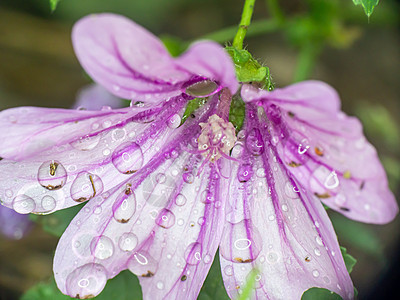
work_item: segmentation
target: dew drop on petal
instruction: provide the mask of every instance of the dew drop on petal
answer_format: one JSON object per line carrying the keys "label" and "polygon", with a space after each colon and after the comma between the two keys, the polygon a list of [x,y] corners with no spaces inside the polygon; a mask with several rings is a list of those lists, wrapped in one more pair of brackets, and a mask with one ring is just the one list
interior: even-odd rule
{"label": "dew drop on petal", "polygon": [[49,212],[54,210],[56,206],[56,200],[51,196],[47,195],[43,197],[41,201],[41,204],[43,212]]}
{"label": "dew drop on petal", "polygon": [[71,146],[78,150],[84,151],[88,151],[93,149],[98,145],[100,140],[100,136],[98,135],[91,136],[87,135],[88,136],[81,137],[77,140],[70,143]]}
{"label": "dew drop on petal", "polygon": [[294,186],[293,185],[290,181],[288,181],[285,186],[285,192],[286,196],[292,199],[296,199],[299,198],[299,190]]}
{"label": "dew drop on petal", "polygon": [[197,97],[201,97],[209,95],[215,91],[218,87],[218,85],[214,82],[210,80],[204,80],[195,83],[189,86],[185,89],[186,94]]}
{"label": "dew drop on petal", "polygon": [[172,129],[174,129],[178,127],[179,127],[179,126],[181,122],[181,118],[179,114],[174,114],[174,115],[170,117],[167,121],[167,126]]}
{"label": "dew drop on petal", "polygon": [[26,214],[30,213],[36,208],[36,204],[34,200],[30,197],[26,195],[21,194],[21,195],[16,196],[13,201],[12,204],[13,209],[18,213],[22,214]]}
{"label": "dew drop on petal", "polygon": [[44,187],[49,190],[56,190],[61,188],[65,185],[67,178],[67,172],[63,165],[58,161],[54,160],[50,160],[45,162],[39,167],[37,177],[40,185]]}
{"label": "dew drop on petal", "polygon": [[312,273],[313,276],[315,277],[319,277],[319,271],[317,270],[313,270]]}
{"label": "dew drop on petal", "polygon": [[254,128],[247,134],[246,141],[246,146],[250,153],[251,153],[256,156],[260,155],[264,152],[265,148],[263,140],[260,132],[258,128]]}
{"label": "dew drop on petal", "polygon": [[187,173],[183,173],[182,177],[183,177],[184,182],[189,183],[187,184],[192,184],[194,181],[194,175],[191,173],[185,172]]}
{"label": "dew drop on petal", "polygon": [[103,190],[103,183],[100,177],[96,175],[86,172],[80,172],[77,176],[73,182],[70,189],[71,197],[74,201],[79,202],[83,202],[88,200],[96,196],[101,194]]}
{"label": "dew drop on petal", "polygon": [[162,209],[158,216],[156,220],[156,224],[163,228],[167,229],[172,227],[175,223],[175,216],[173,212],[167,209]]}
{"label": "dew drop on petal", "polygon": [[148,252],[145,251],[141,251],[136,253],[132,256],[128,262],[128,268],[130,271],[138,276],[147,277],[151,277],[155,274],[158,267],[158,263],[157,262]]}
{"label": "dew drop on petal", "polygon": [[251,165],[249,164],[242,164],[239,168],[238,170],[237,177],[240,182],[246,182],[250,180],[253,174],[253,170]]}
{"label": "dew drop on petal", "polygon": [[122,251],[130,251],[134,250],[138,243],[138,239],[136,235],[132,233],[128,232],[123,234],[122,234],[119,240],[119,246]]}
{"label": "dew drop on petal", "polygon": [[324,182],[324,186],[328,189],[334,189],[338,187],[339,185],[339,180],[337,175],[335,171],[332,171],[325,180]]}
{"label": "dew drop on petal", "polygon": [[158,283],[157,281],[156,287],[160,290],[164,289],[164,283],[160,281]]}
{"label": "dew drop on petal", "polygon": [[106,270],[102,265],[93,263],[89,263],[80,267],[76,269],[67,276],[66,283],[66,290],[68,295],[78,298],[83,299],[91,297],[96,296],[102,291],[105,286],[107,279]]}
{"label": "dew drop on petal", "polygon": [[125,192],[121,193],[115,201],[112,209],[115,220],[121,223],[127,223],[132,217],[136,211],[136,206],[137,206],[135,194],[131,191],[128,188]]}
{"label": "dew drop on petal", "polygon": [[98,237],[94,237],[92,240],[91,245],[91,251],[93,255],[97,258],[102,260],[108,258],[112,256],[114,252],[114,245],[111,239],[106,236],[102,236]]}
{"label": "dew drop on petal", "polygon": [[178,194],[175,199],[175,201],[176,205],[181,206],[185,205],[187,201],[186,197],[182,194]]}
{"label": "dew drop on petal", "polygon": [[228,276],[232,276],[233,274],[233,267],[229,265],[224,268],[224,273]]}
{"label": "dew drop on petal", "polygon": [[142,150],[138,144],[129,142],[127,142],[122,144],[113,151],[112,158],[112,162],[116,169],[120,172],[124,174],[131,174],[137,171],[143,166],[144,160],[143,154]]}
{"label": "dew drop on petal", "polygon": [[202,258],[202,247],[200,243],[196,242],[189,245],[186,250],[185,253],[186,262],[191,265],[197,265],[200,261]]}

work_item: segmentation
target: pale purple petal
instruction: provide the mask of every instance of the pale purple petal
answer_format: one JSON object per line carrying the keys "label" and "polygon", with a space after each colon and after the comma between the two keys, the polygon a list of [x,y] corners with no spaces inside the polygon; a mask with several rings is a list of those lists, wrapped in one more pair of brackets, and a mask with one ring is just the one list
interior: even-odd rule
{"label": "pale purple petal", "polygon": [[[86,17],[77,22],[73,30],[72,39],[76,54],[83,67],[93,79],[114,94],[122,98],[149,103],[159,103],[171,97],[180,95],[185,92],[189,84],[207,79],[214,80],[223,88],[225,83],[231,88],[238,88],[234,75],[233,63],[220,45],[208,42],[195,44],[182,59],[175,60],[169,54],[159,39],[143,28],[124,17],[111,14],[100,14]],[[222,60],[218,65],[224,69],[218,70],[209,67],[208,61]],[[195,52],[197,56],[200,48],[206,51],[208,56],[200,56],[195,58],[191,53]]]}
{"label": "pale purple petal", "polygon": [[204,158],[200,155],[194,155],[184,149],[196,149],[196,139],[201,129],[197,122],[208,120],[218,97],[214,98],[201,112],[196,112],[196,117],[174,131],[167,141],[155,140],[153,146],[162,148],[151,159],[147,165],[131,176],[121,185],[90,201],[74,219],[62,237],[56,251],[54,269],[57,285],[63,293],[83,298],[89,295],[96,295],[101,292],[107,279],[114,277],[122,270],[129,269],[140,277],[144,299],[196,299],[200,289],[210,267],[221,236],[227,187],[225,179],[219,177],[214,167],[207,166],[200,177],[196,177],[197,171]]}
{"label": "pale purple petal", "polygon": [[[1,112],[3,122],[10,121],[10,116],[15,116],[8,125],[9,130],[0,134],[13,142],[5,141],[6,147],[0,150],[2,157],[11,156],[12,159],[3,159],[0,163],[0,194],[5,206],[10,207],[21,213],[48,213],[86,201],[119,185],[128,178],[131,173],[138,170],[149,161],[152,156],[160,150],[154,146],[154,140],[162,141],[167,139],[174,127],[179,124],[186,100],[177,97],[161,107],[148,110],[136,107],[95,112],[70,110],[31,108],[12,109]],[[32,118],[22,118],[24,114]],[[14,160],[24,158],[19,162]]]}
{"label": "pale purple petal", "polygon": [[4,206],[0,205],[0,233],[11,239],[21,239],[24,235],[28,233],[32,227],[32,222],[30,221],[28,216],[19,214],[12,210]]}
{"label": "pale purple petal", "polygon": [[326,288],[339,294],[345,299],[353,299],[353,286],[342,258],[336,236],[326,212],[319,200],[312,197],[304,190],[299,190],[296,181],[286,170],[279,157],[271,136],[267,130],[261,131],[268,123],[266,116],[253,104],[248,103],[244,130],[242,138],[235,146],[232,155],[241,162],[234,164],[228,196],[226,223],[220,246],[220,256],[222,273],[229,296],[233,299],[237,298],[251,276],[250,272],[254,269],[258,271],[251,299],[300,299],[304,291],[312,287]]}
{"label": "pale purple petal", "polygon": [[312,81],[296,84],[284,89],[278,89],[272,92],[263,91],[247,86],[242,90],[242,97],[248,101],[254,101],[263,106],[272,124],[269,129],[278,150],[278,154],[289,170],[304,188],[310,191],[327,205],[332,208],[355,220],[372,223],[386,223],[392,220],[398,212],[398,207],[393,195],[389,189],[386,175],[377,155],[375,148],[365,139],[360,122],[355,117],[349,117],[340,111],[340,100],[334,89],[324,83]]}
{"label": "pale purple petal", "polygon": [[123,107],[123,100],[115,96],[109,92],[103,87],[97,84],[91,84],[86,86],[79,91],[76,101],[72,108],[79,109],[94,110],[98,110],[110,108],[115,109]]}

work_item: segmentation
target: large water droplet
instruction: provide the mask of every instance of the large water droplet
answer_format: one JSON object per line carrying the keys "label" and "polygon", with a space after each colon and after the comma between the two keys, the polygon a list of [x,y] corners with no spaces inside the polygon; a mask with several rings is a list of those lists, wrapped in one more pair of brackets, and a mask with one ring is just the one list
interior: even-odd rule
{"label": "large water droplet", "polygon": [[335,171],[332,171],[325,180],[324,182],[324,186],[328,189],[334,189],[338,187],[339,185],[339,180],[337,175]]}
{"label": "large water droplet", "polygon": [[204,80],[195,83],[189,86],[185,89],[186,94],[197,97],[203,97],[211,94],[215,91],[217,90],[218,86],[216,83],[210,80]]}
{"label": "large water droplet", "polygon": [[97,258],[102,260],[108,258],[112,256],[114,252],[114,245],[111,239],[106,236],[99,236],[101,237],[96,237],[92,239],[91,246],[91,251],[93,255]]}
{"label": "large water droplet", "polygon": [[152,277],[156,273],[158,265],[157,261],[147,252],[145,251],[141,251],[136,253],[135,253],[128,262],[128,269],[133,273],[139,276],[146,277]]}
{"label": "large water droplet", "polygon": [[138,243],[138,239],[136,235],[130,232],[128,232],[123,234],[122,234],[119,240],[119,247],[124,251],[131,251],[135,249]]}
{"label": "large water droplet", "polygon": [[167,209],[162,209],[158,216],[156,220],[156,224],[163,228],[167,229],[172,227],[175,223],[175,216],[172,211],[171,211]]}
{"label": "large water droplet", "polygon": [[253,169],[251,165],[249,164],[242,164],[239,168],[238,170],[237,177],[240,182],[246,182],[250,180],[253,174]]}
{"label": "large water droplet", "polygon": [[12,203],[13,209],[18,213],[22,214],[26,214],[30,213],[35,209],[36,205],[35,201],[30,197],[22,194],[15,197]]}
{"label": "large water droplet", "polygon": [[250,153],[257,156],[257,155],[261,155],[264,151],[265,148],[264,145],[261,134],[258,128],[254,128],[247,134],[246,141],[246,146]]}
{"label": "large water droplet", "polygon": [[143,165],[144,160],[143,153],[139,145],[131,142],[127,142],[122,144],[113,151],[112,158],[112,162],[116,169],[120,172],[124,174],[131,174],[135,172],[140,169]]}
{"label": "large water droplet", "polygon": [[196,242],[189,245],[186,250],[185,253],[186,262],[191,265],[196,265],[201,261],[202,257],[202,247],[200,243]]}
{"label": "large water droplet", "polygon": [[167,126],[172,129],[174,129],[178,127],[179,127],[179,126],[181,122],[181,118],[178,114],[174,114],[174,115],[170,117],[167,121]]}
{"label": "large water droplet", "polygon": [[89,263],[78,268],[69,274],[66,280],[66,290],[69,295],[73,297],[81,299],[85,299],[93,297],[98,295],[103,289],[106,283],[107,279],[106,270],[102,265],[93,263]]}
{"label": "large water droplet", "polygon": [[127,223],[132,217],[136,211],[136,206],[137,206],[135,194],[128,188],[126,191],[120,194],[114,203],[112,210],[114,211],[113,215],[115,219],[116,220],[121,223]]}
{"label": "large water droplet", "polygon": [[237,263],[247,263],[251,262],[257,258],[261,250],[262,246],[262,240],[260,235],[256,228],[254,227],[249,219],[245,219],[235,224],[233,224],[228,222],[224,229],[223,237],[220,246],[220,252],[221,256],[230,261]]}
{"label": "large water droplet", "polygon": [[87,172],[80,172],[77,176],[71,186],[70,191],[72,199],[77,202],[83,202],[88,200],[102,193],[103,189],[103,183],[100,177]]}
{"label": "large water droplet", "polygon": [[65,185],[67,178],[67,172],[63,165],[58,161],[52,160],[45,162],[39,167],[37,177],[40,184],[47,189],[52,190],[56,190],[61,188]]}
{"label": "large water droplet", "polygon": [[48,195],[47,195],[43,197],[41,201],[42,210],[44,210],[41,212],[49,212],[54,210],[56,206],[56,200],[52,197]]}
{"label": "large water droplet", "polygon": [[98,145],[100,140],[100,136],[98,135],[91,136],[87,135],[87,136],[82,137],[77,140],[70,143],[70,145],[76,149],[83,151],[88,151],[93,149]]}

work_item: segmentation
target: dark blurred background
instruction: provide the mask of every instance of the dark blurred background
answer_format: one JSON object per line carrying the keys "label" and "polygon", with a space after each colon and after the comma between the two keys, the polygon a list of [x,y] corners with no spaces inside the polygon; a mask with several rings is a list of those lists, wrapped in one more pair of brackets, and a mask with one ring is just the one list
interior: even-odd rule
{"label": "dark blurred background", "polygon": [[[26,105],[70,108],[78,90],[89,82],[74,55],[70,39],[70,34],[73,23],[87,14],[108,11],[126,15],[158,35],[165,34],[189,41],[206,34],[239,23],[243,0],[150,0],[143,1],[121,0],[62,0],[52,14],[47,0],[0,0],[0,109]],[[309,78],[326,81],[340,92],[345,113],[358,116],[363,122],[365,133],[371,142],[375,145],[388,173],[391,188],[399,200],[400,162],[399,117],[400,111],[400,63],[399,6],[397,1],[382,1],[369,20],[360,7],[354,7],[351,0],[330,0],[338,3],[344,10],[337,12],[338,22],[346,29],[342,42],[330,42],[321,52]],[[330,213],[340,242],[358,261],[351,276],[358,290],[360,299],[388,298],[395,289],[399,278],[400,222],[399,218],[390,224],[382,226],[366,225],[347,220],[335,213]],[[16,299],[31,286],[52,276],[52,259],[58,238],[45,233],[38,224],[29,235],[17,241],[9,240],[0,236],[0,299],[9,300]],[[258,59],[269,66],[276,86],[283,86],[292,83],[298,58],[296,44],[284,30],[253,37],[246,40],[248,50]],[[292,0],[281,0],[281,5],[287,17],[301,15],[307,8],[306,1]],[[264,1],[258,0],[254,20],[268,18],[269,13]]]}

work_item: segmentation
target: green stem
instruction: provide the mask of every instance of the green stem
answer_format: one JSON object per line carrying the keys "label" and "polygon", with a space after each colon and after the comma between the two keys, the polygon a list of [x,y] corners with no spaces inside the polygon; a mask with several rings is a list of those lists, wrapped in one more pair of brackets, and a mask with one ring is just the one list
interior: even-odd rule
{"label": "green stem", "polygon": [[321,50],[321,45],[313,43],[308,43],[303,45],[300,51],[294,77],[294,82],[297,82],[308,79],[310,76],[314,67],[316,60]]}
{"label": "green stem", "polygon": [[243,42],[247,32],[247,30],[251,22],[252,15],[253,13],[255,0],[245,0],[245,2],[243,10],[240,24],[237,32],[234,38],[232,46],[240,50],[243,48]]}
{"label": "green stem", "polygon": [[278,0],[266,0],[266,4],[269,12],[271,15],[277,22],[282,23],[284,22],[285,18],[283,13],[278,3]]}
{"label": "green stem", "polygon": [[[254,36],[277,31],[279,28],[279,23],[274,20],[259,20],[253,22],[246,35],[247,37]],[[221,43],[223,43],[233,39],[237,31],[237,26],[232,26],[223,29],[203,36],[198,39],[212,40]]]}

